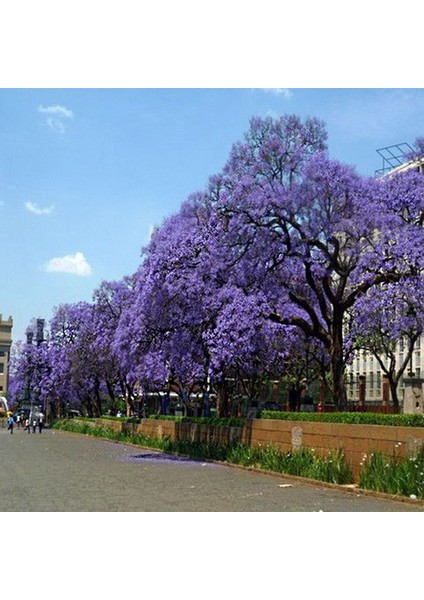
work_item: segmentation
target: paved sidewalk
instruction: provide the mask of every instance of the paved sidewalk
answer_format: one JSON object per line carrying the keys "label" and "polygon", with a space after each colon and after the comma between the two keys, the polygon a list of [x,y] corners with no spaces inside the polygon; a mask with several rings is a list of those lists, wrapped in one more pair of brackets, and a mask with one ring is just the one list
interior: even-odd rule
{"label": "paved sidewalk", "polygon": [[126,512],[145,511],[187,512],[196,511],[220,512],[271,511],[286,512],[295,511],[354,512],[423,511],[422,505],[382,499],[323,487],[286,478],[251,472],[231,467],[165,455],[153,451],[107,441],[92,437],[52,430],[31,434],[15,428],[13,436],[5,429],[0,429],[0,510],[25,512],[34,511],[63,512],[116,511]]}

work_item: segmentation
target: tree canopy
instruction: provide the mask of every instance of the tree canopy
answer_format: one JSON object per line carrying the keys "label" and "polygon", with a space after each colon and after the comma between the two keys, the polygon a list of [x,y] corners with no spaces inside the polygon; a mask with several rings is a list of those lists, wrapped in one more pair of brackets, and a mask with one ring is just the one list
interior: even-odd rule
{"label": "tree canopy", "polygon": [[[113,403],[117,394],[123,396],[130,414],[136,396],[144,390],[179,389],[182,397],[190,387],[218,393],[224,413],[228,404],[226,385],[229,379],[238,380],[249,397],[254,397],[263,378],[295,377],[296,365],[302,362],[306,346],[316,365],[315,374],[325,378],[338,408],[345,407],[344,373],[350,350],[383,328],[376,316],[386,314],[385,331],[405,330],[405,310],[399,326],[399,313],[391,315],[387,304],[413,290],[414,326],[421,333],[422,306],[415,299],[422,296],[424,176],[414,168],[382,179],[359,176],[355,169],[328,156],[327,135],[323,122],[287,115],[280,118],[253,118],[244,139],[235,143],[221,172],[212,176],[204,190],[195,192],[156,230],[144,251],[138,271],[118,282],[103,282],[93,295],[93,302],[59,306],[51,319],[49,339],[41,349],[23,344],[15,362],[13,390],[17,399],[36,371],[39,396],[84,406],[88,413],[100,413],[105,395]],[[39,351],[42,368],[30,357]],[[417,154],[422,153],[422,141],[417,141]]]}

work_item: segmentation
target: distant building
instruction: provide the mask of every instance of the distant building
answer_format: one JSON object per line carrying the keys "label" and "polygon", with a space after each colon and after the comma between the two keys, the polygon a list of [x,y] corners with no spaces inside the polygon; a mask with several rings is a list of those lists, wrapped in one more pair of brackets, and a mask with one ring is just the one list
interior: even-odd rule
{"label": "distant building", "polygon": [[[379,361],[370,353],[363,350],[357,353],[352,363],[346,370],[346,377],[347,399],[351,402],[357,402],[359,398],[359,380],[361,376],[365,378],[365,401],[373,404],[382,402],[383,392],[383,373]],[[407,154],[413,150],[407,143],[397,145],[381,149],[377,151],[383,158],[383,168],[375,172],[377,177],[390,177],[398,173],[415,169],[424,174],[424,157],[409,160]],[[413,373],[415,377],[420,378],[424,377],[424,335],[416,341],[411,359],[403,375],[408,378],[408,373]],[[396,356],[396,367],[403,363],[406,350],[405,340],[401,340],[397,345]],[[403,404],[405,388],[402,376],[398,386],[399,401]]]}
{"label": "distant building", "polygon": [[3,320],[0,313],[0,396],[4,395],[8,390],[9,363],[10,357],[10,350],[12,342],[12,334],[13,320],[10,316],[8,320]]}

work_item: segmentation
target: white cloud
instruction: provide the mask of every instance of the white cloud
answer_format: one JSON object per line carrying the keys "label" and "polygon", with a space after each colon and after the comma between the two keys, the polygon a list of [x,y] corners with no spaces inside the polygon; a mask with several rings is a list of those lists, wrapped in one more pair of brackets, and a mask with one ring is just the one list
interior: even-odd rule
{"label": "white cloud", "polygon": [[87,276],[91,275],[92,271],[91,267],[82,252],[77,252],[73,255],[66,255],[63,257],[52,258],[46,263],[44,270],[48,272],[59,272],[81,276]]}
{"label": "white cloud", "polygon": [[73,118],[73,111],[63,106],[59,105],[53,105],[45,107],[40,105],[38,109],[40,113],[50,114],[55,115],[59,117],[69,118]]}
{"label": "white cloud", "polygon": [[46,122],[50,129],[58,133],[63,134],[66,130],[65,120],[69,119],[73,119],[74,116],[73,111],[64,106],[60,105],[40,106],[38,107],[38,111],[43,114],[47,115]]}
{"label": "white cloud", "polygon": [[54,209],[54,206],[52,205],[48,207],[40,207],[36,204],[31,202],[25,202],[25,207],[28,211],[38,215],[51,215]]}
{"label": "white cloud", "polygon": [[49,128],[58,133],[62,134],[66,131],[66,127],[62,121],[60,119],[56,118],[48,118],[47,117],[46,122],[49,127]]}
{"label": "white cloud", "polygon": [[262,89],[265,93],[269,93],[275,95],[280,96],[286,99],[290,99],[293,95],[293,94],[290,89],[286,88],[262,88]]}

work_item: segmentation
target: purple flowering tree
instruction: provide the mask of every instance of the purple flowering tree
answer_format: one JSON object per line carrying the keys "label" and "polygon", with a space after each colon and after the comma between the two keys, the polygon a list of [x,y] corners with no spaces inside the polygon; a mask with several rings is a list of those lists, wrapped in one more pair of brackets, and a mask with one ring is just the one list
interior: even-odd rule
{"label": "purple flowering tree", "polygon": [[275,304],[268,317],[276,323],[297,326],[309,337],[317,339],[327,351],[330,361],[332,389],[335,403],[341,409],[346,405],[344,374],[346,359],[344,352],[344,326],[347,313],[364,294],[381,284],[396,283],[421,271],[421,251],[424,233],[421,224],[423,201],[423,175],[409,173],[379,181],[361,177],[351,168],[330,159],[323,150],[324,136],[318,122],[304,122],[286,116],[275,123],[271,119],[253,121],[244,142],[235,145],[222,174],[212,180],[209,192],[215,211],[221,222],[219,237],[221,258],[225,247],[227,277],[232,268],[232,281],[246,289],[252,289],[256,286],[267,294],[269,304]]}
{"label": "purple flowering tree", "polygon": [[46,383],[49,379],[51,372],[51,359],[48,342],[44,340],[41,344],[35,342],[35,318],[27,329],[27,341],[14,343],[10,368],[11,379],[10,386],[10,394],[14,404],[19,405],[22,403],[42,405],[46,408],[48,399]]}
{"label": "purple flowering tree", "polygon": [[94,313],[93,306],[86,301],[73,304],[63,304],[56,308],[50,326],[50,342],[52,355],[51,394],[56,389],[63,405],[80,406],[89,416],[98,416],[102,413],[101,380],[98,365],[97,357],[93,348],[93,342],[95,337],[94,326]]}
{"label": "purple flowering tree", "polygon": [[372,289],[358,301],[354,309],[353,323],[349,334],[354,342],[354,346],[359,350],[365,350],[374,356],[383,372],[388,379],[393,403],[396,413],[401,409],[398,394],[399,381],[411,363],[415,344],[421,336],[424,329],[424,293],[422,277],[416,277],[403,284],[383,286]]}
{"label": "purple flowering tree", "polygon": [[136,396],[134,388],[134,382],[130,376],[127,368],[117,352],[114,344],[119,321],[124,311],[130,307],[133,297],[134,277],[124,277],[121,281],[113,282],[103,281],[93,294],[93,339],[91,343],[91,348],[97,360],[97,371],[110,399],[112,415],[116,412],[117,402],[117,393],[121,396],[125,403],[127,416],[134,414]]}
{"label": "purple flowering tree", "polygon": [[182,207],[179,213],[170,217],[155,233],[148,247],[144,251],[143,262],[135,276],[134,296],[130,307],[122,315],[115,340],[115,345],[122,361],[132,369],[132,376],[144,391],[165,390],[168,394],[171,389],[178,392],[181,400],[185,402],[194,387],[206,389],[208,380],[209,359],[205,333],[213,324],[216,301],[214,294],[216,287],[211,287],[212,280],[208,274],[204,277],[202,263],[206,258],[202,255],[205,245],[199,225],[199,219],[207,225],[207,216],[195,201],[189,200]]}
{"label": "purple flowering tree", "polygon": [[371,310],[371,300],[383,287],[397,292],[421,277],[423,266],[422,249],[424,242],[424,176],[415,170],[378,180],[358,176],[354,169],[330,159],[326,151],[326,132],[323,123],[315,119],[302,120],[294,115],[279,118],[253,119],[244,139],[235,144],[221,173],[211,178],[207,189],[189,196],[176,214],[169,217],[154,233],[136,273],[120,282],[104,282],[94,294],[93,303],[66,304],[56,309],[51,325],[42,393],[82,404],[89,414],[100,414],[105,393],[114,403],[117,392],[125,398],[129,415],[139,391],[178,389],[182,400],[193,387],[209,391],[212,385],[219,396],[223,413],[228,412],[227,380],[234,379],[253,397],[255,385],[265,377],[293,376],[307,345],[306,370],[311,369],[312,361],[324,380],[327,367],[335,405],[345,408],[344,374],[347,356],[357,339],[345,336],[348,317],[353,311],[359,324],[361,311]]}
{"label": "purple flowering tree", "polygon": [[220,304],[213,327],[205,334],[210,360],[209,374],[222,401],[222,413],[227,412],[229,403],[228,385],[231,381],[231,386],[239,399],[243,398],[250,402],[258,399],[262,385],[269,379],[280,379],[285,370],[285,363],[293,336],[293,327],[282,328],[265,317],[263,309],[266,298],[262,293],[246,295],[241,288],[226,286],[219,293]]}

